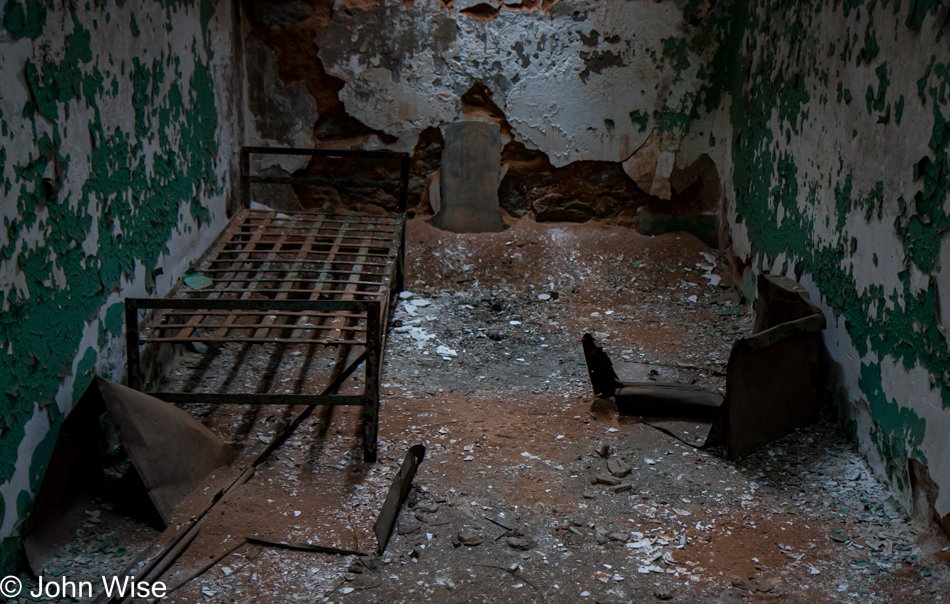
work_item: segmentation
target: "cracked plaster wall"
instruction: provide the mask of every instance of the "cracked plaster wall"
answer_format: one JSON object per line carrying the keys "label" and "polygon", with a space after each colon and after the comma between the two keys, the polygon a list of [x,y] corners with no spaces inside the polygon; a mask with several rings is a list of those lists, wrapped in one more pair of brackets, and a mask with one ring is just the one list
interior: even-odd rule
{"label": "cracked plaster wall", "polygon": [[[322,114],[314,128],[315,144],[419,151],[420,135],[459,119],[488,119],[501,123],[506,167],[516,167],[525,156],[552,174],[551,181],[580,180],[583,186],[567,185],[544,191],[577,195],[585,188],[584,201],[596,207],[591,213],[608,218],[627,208],[676,196],[674,171],[686,168],[677,158],[700,92],[711,73],[709,61],[715,56],[723,26],[708,1],[618,2],[572,0],[501,2],[444,2],[440,0],[310,1],[271,0],[244,4],[252,38],[259,38],[277,52],[282,80],[291,86],[305,81]],[[484,88],[494,111],[473,113],[464,100],[467,93]],[[421,195],[432,172],[421,174],[411,190]],[[330,113],[344,111],[350,125],[342,129]],[[686,170],[678,188],[685,189],[697,179]],[[516,196],[532,196],[521,179]],[[525,200],[515,200],[504,209],[517,212]],[[719,182],[714,183],[714,208],[721,197]],[[309,33],[310,49],[301,43]],[[624,182],[616,180],[613,163]],[[579,173],[557,172],[566,167]]]}
{"label": "cracked plaster wall", "polygon": [[[562,0],[546,11],[503,10],[486,22],[445,8],[440,0],[420,0],[409,4],[393,0],[383,0],[366,8],[352,8],[346,15],[339,0],[330,23],[316,34],[316,43],[326,71],[346,82],[339,95],[350,114],[369,126],[397,137],[406,150],[413,148],[419,131],[459,119],[461,97],[476,81],[487,85],[511,126],[513,136],[530,149],[542,150],[557,168],[579,160],[626,161],[659,125],[653,111],[663,107],[679,108],[688,115],[701,61],[675,49],[675,41],[684,34],[683,14],[675,2],[586,2]],[[678,133],[670,131],[666,145],[675,148]]]}
{"label": "cracked plaster wall", "polygon": [[[245,120],[247,126],[246,139],[247,145],[282,147],[312,148],[314,144],[313,137],[313,126],[319,115],[315,101],[307,92],[305,84],[298,82],[287,87],[278,76],[278,62],[276,53],[259,40],[250,37],[245,44],[246,95]],[[306,160],[284,158],[280,167],[290,173],[305,164]],[[270,166],[261,162],[258,167],[265,168]]]}
{"label": "cracked plaster wall", "polygon": [[185,0],[68,2],[64,0],[0,0],[0,196],[0,305],[0,345],[4,359],[0,367],[0,566],[5,574],[18,563],[17,534],[45,472],[61,421],[96,373],[121,381],[124,374],[124,296],[162,295],[223,227],[240,138],[238,104],[240,76],[234,69],[234,15],[229,1]]}
{"label": "cracked plaster wall", "polygon": [[950,28],[947,3],[928,1],[836,1],[817,4],[761,0],[732,5],[731,33],[721,51],[727,77],[718,84],[724,93],[718,114],[728,114],[734,131],[728,154],[717,163],[725,180],[734,254],[740,264],[801,279],[830,320],[825,340],[835,367],[835,387],[841,415],[873,467],[890,482],[909,509],[914,498],[908,464],[911,458],[923,464],[940,491],[932,505],[950,534],[950,306],[950,54]]}

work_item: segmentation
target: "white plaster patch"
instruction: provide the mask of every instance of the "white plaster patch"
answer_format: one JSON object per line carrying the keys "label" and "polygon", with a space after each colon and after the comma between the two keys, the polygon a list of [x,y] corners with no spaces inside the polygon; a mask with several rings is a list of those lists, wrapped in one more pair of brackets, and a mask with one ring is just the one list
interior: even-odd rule
{"label": "white plaster patch", "polygon": [[736,222],[735,207],[731,203],[728,220],[731,226],[733,254],[741,258],[750,258],[752,251],[752,247],[747,225],[743,223]]}
{"label": "white plaster patch", "polygon": [[[214,240],[227,222],[227,217],[223,211],[213,214],[211,223],[199,228],[184,205],[179,210],[178,224],[180,228],[173,232],[166,244],[168,252],[160,257],[156,268],[162,268],[162,274],[155,278],[156,295],[161,296],[165,295],[191,264]],[[222,208],[226,200],[222,197],[217,197],[205,202],[209,206]],[[139,289],[145,296],[144,281],[139,281],[135,289]]]}
{"label": "white plaster patch", "polygon": [[[811,274],[803,274],[798,282],[809,292],[810,298],[821,310],[826,319],[826,328],[823,333],[823,338],[830,357],[838,366],[840,373],[837,377],[839,385],[843,386],[851,400],[859,399],[864,396],[859,386],[861,357],[852,342],[850,335],[847,331],[845,317],[836,316],[817,286]],[[877,358],[870,352],[867,363]]]}
{"label": "white plaster patch", "polygon": [[689,131],[681,141],[676,156],[676,168],[682,169],[692,164],[703,154],[709,155],[719,169],[721,182],[732,184],[728,174],[723,173],[725,167],[731,165],[732,155],[732,140],[733,130],[730,118],[730,113],[732,102],[731,95],[723,93],[719,107],[714,108],[708,113],[700,105],[698,118],[691,122]]}
{"label": "white plaster patch", "polygon": [[[850,268],[859,295],[865,295],[871,285],[883,286],[885,302],[889,308],[894,308],[890,298],[892,293],[904,291],[898,274],[904,270],[902,245],[896,234],[892,221],[873,219],[866,221],[861,212],[850,212],[843,231],[846,241],[852,234],[858,238],[858,244],[855,253],[845,257],[841,265],[841,270],[847,272]],[[875,256],[878,262],[875,266]]]}
{"label": "white plaster patch", "polygon": [[938,312],[939,324],[948,343],[948,347],[950,347],[950,231],[943,233],[941,237],[941,253],[939,258],[938,267],[934,274],[938,300]]}
{"label": "white plaster patch", "polygon": [[[950,431],[950,407],[945,407],[940,390],[931,387],[929,372],[918,364],[908,371],[897,359],[888,356],[881,360],[881,374],[884,393],[889,401],[896,401],[899,407],[911,409],[926,422],[926,433],[920,449],[926,458],[930,477],[938,485],[950,485],[950,441],[946,438]],[[950,488],[940,487],[935,510],[942,516],[950,513]]]}
{"label": "white plaster patch", "polygon": [[781,252],[773,259],[771,267],[769,269],[769,273],[777,275],[784,275],[784,267],[786,260],[786,256],[785,252]]}

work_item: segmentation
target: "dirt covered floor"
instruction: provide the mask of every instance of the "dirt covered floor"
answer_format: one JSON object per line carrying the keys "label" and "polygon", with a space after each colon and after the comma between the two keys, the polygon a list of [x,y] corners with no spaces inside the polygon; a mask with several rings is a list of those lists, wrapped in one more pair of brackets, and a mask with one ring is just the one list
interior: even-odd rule
{"label": "dirt covered floor", "polygon": [[[826,423],[793,434],[735,463],[606,409],[595,409],[579,339],[587,331],[611,354],[621,379],[686,382],[721,390],[732,341],[751,330],[751,314],[740,303],[724,262],[691,235],[641,236],[629,229],[596,224],[543,226],[524,219],[498,234],[459,235],[438,231],[417,218],[409,223],[406,290],[397,306],[386,349],[380,420],[380,461],[372,466],[361,461],[361,411],[347,407],[316,413],[260,470],[238,499],[224,507],[173,572],[181,576],[217,551],[229,554],[169,596],[174,602],[656,602],[932,602],[950,598],[950,556],[946,541],[912,523],[838,429]],[[47,567],[50,574],[82,579],[123,568],[158,532],[146,523],[132,520],[101,499],[69,547]],[[369,527],[408,447],[420,442],[428,449],[386,552],[381,556],[338,556],[276,549],[239,541],[254,534],[284,541],[323,543],[364,552],[373,548]],[[205,422],[246,454],[267,441],[288,414],[282,408],[196,410]]]}

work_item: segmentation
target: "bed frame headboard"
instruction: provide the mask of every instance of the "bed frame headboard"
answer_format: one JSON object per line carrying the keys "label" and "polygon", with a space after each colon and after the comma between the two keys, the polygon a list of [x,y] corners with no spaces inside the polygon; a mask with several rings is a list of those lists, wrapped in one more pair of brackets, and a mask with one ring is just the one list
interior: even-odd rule
{"label": "bed frame headboard", "polygon": [[[246,146],[241,148],[240,158],[241,196],[243,207],[250,207],[252,184],[312,185],[342,188],[380,188],[397,190],[398,208],[399,213],[406,214],[409,173],[409,154],[383,150],[368,151],[360,150],[340,150]],[[251,175],[251,154],[258,155],[287,155],[334,158],[354,158],[367,160],[378,165],[398,166],[400,174],[399,180],[334,177],[320,177],[294,176],[278,177]]]}

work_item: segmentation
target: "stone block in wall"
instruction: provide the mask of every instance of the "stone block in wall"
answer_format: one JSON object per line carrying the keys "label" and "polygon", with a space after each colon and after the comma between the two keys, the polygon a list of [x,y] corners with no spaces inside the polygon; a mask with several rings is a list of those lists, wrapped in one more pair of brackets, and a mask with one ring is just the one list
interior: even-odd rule
{"label": "stone block in wall", "polygon": [[691,233],[711,247],[718,248],[719,244],[719,220],[717,215],[711,214],[663,214],[647,210],[639,215],[636,224],[636,231],[641,234],[651,236],[680,231]]}
{"label": "stone block in wall", "polygon": [[537,222],[587,222],[595,216],[596,212],[592,207],[584,203],[553,192],[534,202],[533,206]]}
{"label": "stone block in wall", "polygon": [[506,178],[502,183],[499,193],[501,207],[510,215],[519,218],[523,217],[527,214],[529,209],[527,200],[522,190],[514,180],[513,178]]}

